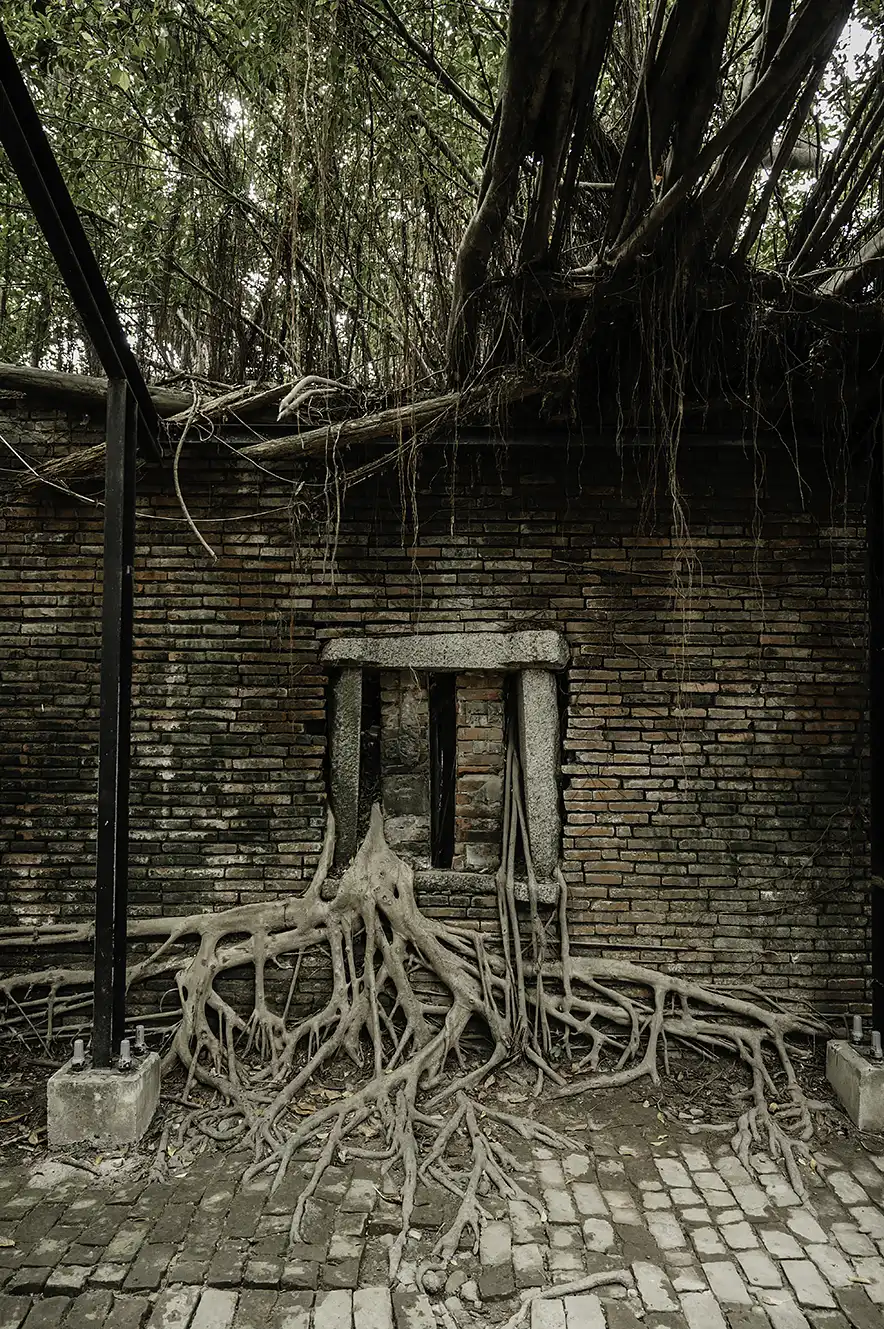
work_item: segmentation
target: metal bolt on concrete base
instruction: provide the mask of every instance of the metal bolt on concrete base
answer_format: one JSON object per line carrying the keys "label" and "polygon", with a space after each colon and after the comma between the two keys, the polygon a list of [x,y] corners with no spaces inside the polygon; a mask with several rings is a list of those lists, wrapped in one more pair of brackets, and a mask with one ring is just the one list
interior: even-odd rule
{"label": "metal bolt on concrete base", "polygon": [[861,1131],[884,1132],[884,1065],[871,1061],[862,1053],[845,1040],[832,1040],[827,1045],[826,1071],[828,1079],[848,1115]]}
{"label": "metal bolt on concrete base", "polygon": [[105,1146],[135,1143],[145,1134],[158,1104],[160,1089],[160,1060],[155,1052],[133,1063],[131,1069],[122,1074],[118,1069],[86,1067],[75,1071],[70,1060],[48,1080],[47,1091],[48,1141],[52,1149],[83,1143]]}

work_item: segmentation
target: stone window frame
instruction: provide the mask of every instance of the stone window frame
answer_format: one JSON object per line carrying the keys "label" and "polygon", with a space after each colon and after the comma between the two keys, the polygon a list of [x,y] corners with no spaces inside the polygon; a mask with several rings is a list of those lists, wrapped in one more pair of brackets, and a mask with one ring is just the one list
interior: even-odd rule
{"label": "stone window frame", "polygon": [[561,758],[557,676],[570,662],[570,652],[563,634],[551,629],[493,633],[423,633],[384,636],[342,637],[326,643],[320,659],[327,670],[337,670],[330,737],[330,795],[337,830],[336,861],[340,866],[351,860],[357,849],[360,769],[363,669],[440,673],[494,672],[516,674],[519,753],[523,776],[528,834],[535,873],[539,881],[552,882],[560,865],[562,830],[559,787]]}

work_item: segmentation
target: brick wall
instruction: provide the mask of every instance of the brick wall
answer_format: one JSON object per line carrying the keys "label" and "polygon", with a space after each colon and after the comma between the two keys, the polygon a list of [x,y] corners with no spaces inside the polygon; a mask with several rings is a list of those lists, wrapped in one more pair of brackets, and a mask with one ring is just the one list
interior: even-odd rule
{"label": "brick wall", "polygon": [[[138,913],[226,906],[297,890],[316,862],[323,827],[326,680],[317,663],[322,642],[343,633],[556,627],[570,642],[563,743],[564,872],[569,883],[575,943],[688,973],[790,988],[833,1010],[867,996],[866,725],[863,474],[845,479],[835,460],[804,446],[798,460],[771,450],[762,473],[749,449],[684,446],[681,477],[692,537],[691,555],[672,537],[666,498],[656,497],[650,452],[596,447],[431,450],[417,476],[418,513],[409,512],[410,475],[369,475],[326,500],[321,472],[305,473],[300,490],[245,465],[222,447],[193,443],[181,476],[192,514],[219,557],[210,563],[182,522],[168,475],[147,473],[140,496],[133,786],[133,909]],[[0,644],[2,672],[0,907],[9,922],[88,917],[91,908],[101,531],[100,509],[44,492],[0,510]],[[31,410],[0,419],[0,433],[31,459],[95,441],[95,430],[65,416]],[[454,883],[451,912],[471,913],[471,899]]]}
{"label": "brick wall", "polygon": [[493,872],[500,863],[505,764],[504,697],[504,674],[489,672],[460,674],[457,683],[457,714],[454,870]]}
{"label": "brick wall", "polygon": [[430,863],[430,775],[428,679],[411,671],[381,671],[381,732],[380,755],[382,801],[385,813],[385,835],[390,846],[407,857],[413,865],[427,867]]}

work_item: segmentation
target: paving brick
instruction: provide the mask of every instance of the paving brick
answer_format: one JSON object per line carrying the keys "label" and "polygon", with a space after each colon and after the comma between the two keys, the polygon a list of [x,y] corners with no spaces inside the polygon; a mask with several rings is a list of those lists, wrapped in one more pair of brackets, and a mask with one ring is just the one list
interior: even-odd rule
{"label": "paving brick", "polygon": [[68,1312],[66,1324],[76,1325],[78,1329],[97,1329],[104,1324],[111,1307],[113,1298],[111,1293],[103,1290],[96,1290],[86,1292],[74,1298]]}
{"label": "paving brick", "polygon": [[668,1251],[683,1248],[686,1244],[685,1234],[674,1215],[665,1213],[647,1215],[647,1225],[661,1250]]}
{"label": "paving brick", "polygon": [[210,1285],[221,1288],[237,1287],[241,1283],[248,1251],[247,1243],[232,1239],[222,1239],[219,1243],[210,1264],[207,1279]]}
{"label": "paving brick", "polygon": [[45,1291],[48,1296],[53,1294],[75,1296],[84,1291],[92,1271],[88,1266],[61,1265],[50,1271],[45,1283]]}
{"label": "paving brick", "polygon": [[232,1329],[235,1323],[239,1293],[235,1291],[216,1288],[207,1288],[202,1292],[190,1325],[190,1329]]}
{"label": "paving brick", "polygon": [[860,1257],[855,1260],[854,1265],[858,1279],[864,1284],[866,1293],[870,1300],[879,1306],[884,1305],[884,1260],[877,1257]]}
{"label": "paving brick", "polygon": [[853,1216],[857,1226],[865,1233],[875,1240],[884,1239],[884,1213],[875,1206],[853,1206],[850,1211]]}
{"label": "paving brick", "polygon": [[591,1251],[603,1253],[611,1249],[615,1244],[615,1235],[613,1227],[609,1222],[603,1219],[591,1218],[585,1220],[583,1227],[584,1240],[587,1247]]}
{"label": "paving brick", "polygon": [[712,1170],[712,1165],[706,1152],[693,1145],[682,1144],[680,1147],[683,1159],[691,1172],[706,1172]]}
{"label": "paving brick", "polygon": [[763,1186],[776,1207],[783,1208],[794,1206],[800,1203],[800,1197],[780,1176],[772,1176],[764,1179]]}
{"label": "paving brick", "polygon": [[696,1266],[692,1263],[683,1267],[674,1265],[670,1259],[669,1269],[674,1289],[679,1293],[692,1291],[697,1292],[707,1290],[709,1283],[702,1271],[702,1266]]}
{"label": "paving brick", "polygon": [[9,1295],[30,1295],[42,1293],[45,1284],[53,1271],[48,1267],[42,1267],[32,1268],[26,1266],[18,1270],[14,1271],[4,1286],[5,1293]]}
{"label": "paving brick", "polygon": [[806,1307],[835,1308],[835,1302],[818,1269],[810,1260],[783,1260],[781,1265],[801,1305]]}
{"label": "paving brick", "polygon": [[71,1302],[68,1297],[58,1296],[56,1297],[42,1297],[33,1304],[23,1324],[23,1329],[54,1329],[61,1324]]}
{"label": "paving brick", "polygon": [[[670,1188],[690,1188],[692,1184],[692,1179],[685,1167],[678,1159],[661,1157],[654,1160],[655,1164],[664,1185]],[[693,1181],[700,1184],[695,1174]]]}
{"label": "paving brick", "polygon": [[[644,1312],[641,1312],[642,1318],[640,1319],[632,1307],[620,1302],[606,1302],[605,1307],[608,1329],[647,1329]],[[684,1319],[676,1328],[683,1329]]]}
{"label": "paving brick", "polygon": [[393,1312],[391,1294],[387,1288],[372,1287],[356,1290],[353,1295],[353,1321],[354,1329],[393,1329]]}
{"label": "paving brick", "polygon": [[270,1260],[253,1258],[246,1261],[243,1277],[243,1285],[254,1289],[277,1289],[280,1285],[283,1269],[283,1260]]}
{"label": "paving brick", "polygon": [[765,1312],[760,1307],[744,1308],[726,1308],[725,1315],[729,1329],[770,1329],[770,1321]]}
{"label": "paving brick", "polygon": [[720,1303],[727,1305],[751,1305],[755,1299],[749,1292],[735,1264],[728,1260],[703,1262],[702,1268],[710,1286]]}
{"label": "paving brick", "polygon": [[683,1311],[689,1329],[727,1329],[726,1322],[713,1294],[709,1291],[699,1293],[683,1293],[680,1298]]}
{"label": "paving brick", "polygon": [[104,1254],[104,1259],[111,1262],[116,1261],[127,1263],[134,1259],[147,1237],[149,1229],[146,1223],[121,1227],[108,1245]]}
{"label": "paving brick", "polygon": [[147,1244],[141,1247],[130,1269],[123,1286],[126,1291],[153,1291],[159,1287],[176,1252],[176,1248],[170,1244]]}
{"label": "paving brick", "polygon": [[127,1272],[127,1266],[120,1264],[103,1263],[93,1268],[89,1276],[89,1286],[104,1288],[111,1290],[119,1290],[123,1285]]}
{"label": "paving brick", "polygon": [[676,1310],[678,1306],[671,1283],[663,1269],[651,1263],[636,1261],[632,1266],[639,1293],[644,1304],[650,1311],[663,1311]]}
{"label": "paving brick", "polygon": [[562,1162],[556,1157],[538,1159],[535,1168],[535,1173],[542,1187],[561,1190],[566,1188],[566,1180]]}
{"label": "paving brick", "polygon": [[150,1302],[146,1297],[135,1295],[121,1295],[115,1297],[113,1305],[102,1329],[142,1329],[150,1309]]}
{"label": "paving brick", "polygon": [[151,1226],[150,1238],[151,1242],[170,1243],[179,1243],[184,1237],[193,1218],[193,1207],[188,1204],[172,1204],[165,1207]]}
{"label": "paving brick", "polygon": [[248,1288],[240,1292],[235,1321],[236,1329],[271,1329],[275,1319],[275,1309],[277,1301],[277,1293],[272,1290]]}
{"label": "paving brick", "polygon": [[202,1289],[198,1287],[178,1287],[162,1291],[156,1301],[146,1329],[187,1329],[201,1293]]}
{"label": "paving brick", "polygon": [[[585,1272],[585,1262],[583,1252],[574,1249],[564,1250],[551,1248],[548,1254],[548,1264],[553,1277],[552,1281],[557,1282],[563,1281],[559,1275],[565,1272],[569,1274],[568,1282],[573,1281],[580,1273]],[[483,1287],[482,1276],[480,1274],[480,1295]]]}
{"label": "paving brick", "polygon": [[374,1208],[378,1199],[378,1188],[376,1182],[367,1177],[356,1176],[352,1179],[340,1207],[346,1212],[370,1213]]}
{"label": "paving brick", "polygon": [[233,1200],[228,1210],[225,1225],[225,1233],[228,1238],[250,1240],[255,1236],[265,1200],[263,1196],[241,1196]]}
{"label": "paving brick", "polygon": [[[345,1290],[332,1290],[317,1293],[313,1314],[313,1329],[352,1329],[352,1292]],[[408,1329],[404,1325],[399,1327],[397,1322],[397,1329]]]}
{"label": "paving brick", "polygon": [[509,1223],[501,1221],[493,1221],[482,1224],[479,1250],[480,1260],[483,1265],[505,1265],[510,1263],[512,1256],[512,1233]]}
{"label": "paving brick", "polygon": [[329,1260],[320,1266],[320,1276],[323,1287],[329,1289],[355,1289],[359,1280],[361,1257],[361,1246],[360,1254],[353,1258],[334,1261]]}
{"label": "paving brick", "polygon": [[616,1224],[639,1225],[642,1221],[641,1214],[631,1194],[626,1190],[602,1188],[602,1194],[610,1211],[611,1220]]}
{"label": "paving brick", "polygon": [[834,1171],[827,1174],[826,1181],[844,1205],[866,1205],[869,1201],[869,1196],[861,1185],[846,1171]]}
{"label": "paving brick", "polygon": [[855,1277],[852,1268],[834,1245],[830,1244],[822,1245],[810,1245],[806,1247],[805,1254],[817,1267],[829,1286],[834,1287],[848,1287],[854,1283]]}
{"label": "paving brick", "polygon": [[38,1240],[26,1253],[24,1257],[28,1266],[33,1267],[41,1266],[48,1267],[53,1267],[60,1263],[71,1244],[71,1237],[58,1238],[54,1233]]}
{"label": "paving brick", "polygon": [[881,1329],[882,1317],[880,1309],[872,1302],[863,1288],[853,1287],[843,1289],[835,1288],[834,1295],[837,1303],[848,1319],[853,1329]]}
{"label": "paving brick", "polygon": [[798,1237],[815,1244],[826,1243],[826,1234],[813,1216],[802,1210],[797,1210],[791,1210],[787,1216],[787,1227]]}
{"label": "paving brick", "polygon": [[693,1176],[693,1182],[705,1195],[714,1192],[721,1192],[730,1195],[730,1189],[726,1181],[719,1171],[711,1170],[707,1172],[698,1171]]}
{"label": "paving brick", "polygon": [[578,1217],[573,1200],[568,1190],[564,1188],[546,1187],[543,1191],[543,1198],[549,1223],[575,1223]]}
{"label": "paving brick", "polygon": [[876,1254],[876,1248],[869,1237],[852,1224],[834,1223],[831,1228],[831,1233],[835,1240],[844,1252],[850,1256],[859,1256],[872,1255]]}
{"label": "paving brick", "polygon": [[546,1299],[537,1299],[532,1303],[530,1313],[530,1329],[567,1329],[565,1302],[559,1298],[548,1298]]}
{"label": "paving brick", "polygon": [[758,1248],[759,1242],[757,1236],[746,1221],[720,1226],[721,1234],[729,1247],[734,1250],[746,1250]]}
{"label": "paving brick", "polygon": [[770,1203],[768,1197],[761,1187],[753,1184],[734,1183],[731,1188],[735,1200],[742,1210],[751,1217],[762,1217],[770,1212]]}
{"label": "paving brick", "polygon": [[791,1234],[771,1229],[761,1229],[758,1234],[768,1252],[774,1257],[781,1258],[800,1259],[803,1255],[803,1248]]}
{"label": "paving brick", "polygon": [[606,1319],[600,1298],[594,1292],[567,1296],[563,1299],[564,1303],[567,1329],[606,1329]]}
{"label": "paving brick", "polygon": [[320,1264],[316,1261],[293,1259],[284,1264],[280,1281],[280,1286],[284,1289],[292,1289],[315,1290],[318,1285],[320,1274]]}
{"label": "paving brick", "polygon": [[782,1277],[777,1267],[766,1253],[758,1251],[737,1252],[737,1261],[749,1283],[756,1287],[773,1289],[782,1287]]}
{"label": "paving brick", "polygon": [[643,1194],[642,1199],[643,1205],[646,1210],[656,1211],[657,1210],[671,1209],[673,1205],[675,1192],[671,1195],[665,1192],[648,1191]]}
{"label": "paving brick", "polygon": [[[436,1329],[436,1322],[431,1305],[427,1297],[422,1294],[406,1291],[394,1291],[392,1295],[393,1310],[396,1329]],[[322,1327],[314,1323],[314,1329],[322,1329]]]}
{"label": "paving brick", "polygon": [[581,1216],[608,1218],[609,1210],[598,1185],[586,1182],[575,1182],[572,1186],[574,1201]]}
{"label": "paving brick", "polygon": [[313,1294],[309,1292],[284,1292],[280,1293],[277,1299],[275,1311],[275,1323],[272,1329],[310,1329],[310,1323],[312,1314]]}
{"label": "paving brick", "polygon": [[796,1303],[791,1293],[782,1290],[768,1293],[765,1297],[765,1310],[770,1320],[773,1329],[810,1329],[809,1322],[806,1316]]}
{"label": "paving brick", "polygon": [[717,1231],[711,1227],[701,1227],[691,1230],[691,1238],[699,1254],[709,1256],[726,1254],[726,1248]]}
{"label": "paving brick", "polygon": [[29,1311],[30,1299],[26,1297],[16,1297],[0,1294],[0,1329],[19,1329]]}
{"label": "paving brick", "polygon": [[540,1287],[544,1285],[545,1277],[543,1251],[542,1247],[537,1243],[524,1243],[512,1246],[513,1270],[516,1287],[521,1289],[526,1288]]}
{"label": "paving brick", "polygon": [[[342,1212],[336,1216],[333,1236],[364,1237],[368,1224],[368,1213],[361,1211]],[[287,1245],[287,1232],[283,1231],[277,1234],[281,1240],[285,1249]],[[435,1217],[437,1227],[439,1220],[439,1213],[437,1209]]]}

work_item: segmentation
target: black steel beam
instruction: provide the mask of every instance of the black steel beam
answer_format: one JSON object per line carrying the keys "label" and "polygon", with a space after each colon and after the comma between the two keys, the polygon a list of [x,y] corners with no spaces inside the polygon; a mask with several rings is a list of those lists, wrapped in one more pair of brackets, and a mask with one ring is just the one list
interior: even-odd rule
{"label": "black steel beam", "polygon": [[99,266],[3,28],[0,23],[0,137],[74,303],[86,333],[92,343],[109,379],[125,379],[139,410],[142,439],[156,455],[160,455],[158,418],[145,382],[121,324]]}
{"label": "black steel beam", "polygon": [[95,971],[94,976],[93,1065],[108,1067],[124,1033],[125,1011],[128,871],[131,678],[132,669],[137,420],[134,398],[125,380],[113,379],[108,387],[105,505],[97,851],[95,910]]}
{"label": "black steel beam", "polygon": [[871,891],[870,950],[872,982],[873,1027],[884,1032],[884,428],[879,422],[873,439],[867,514],[868,560],[870,764],[870,849]]}

